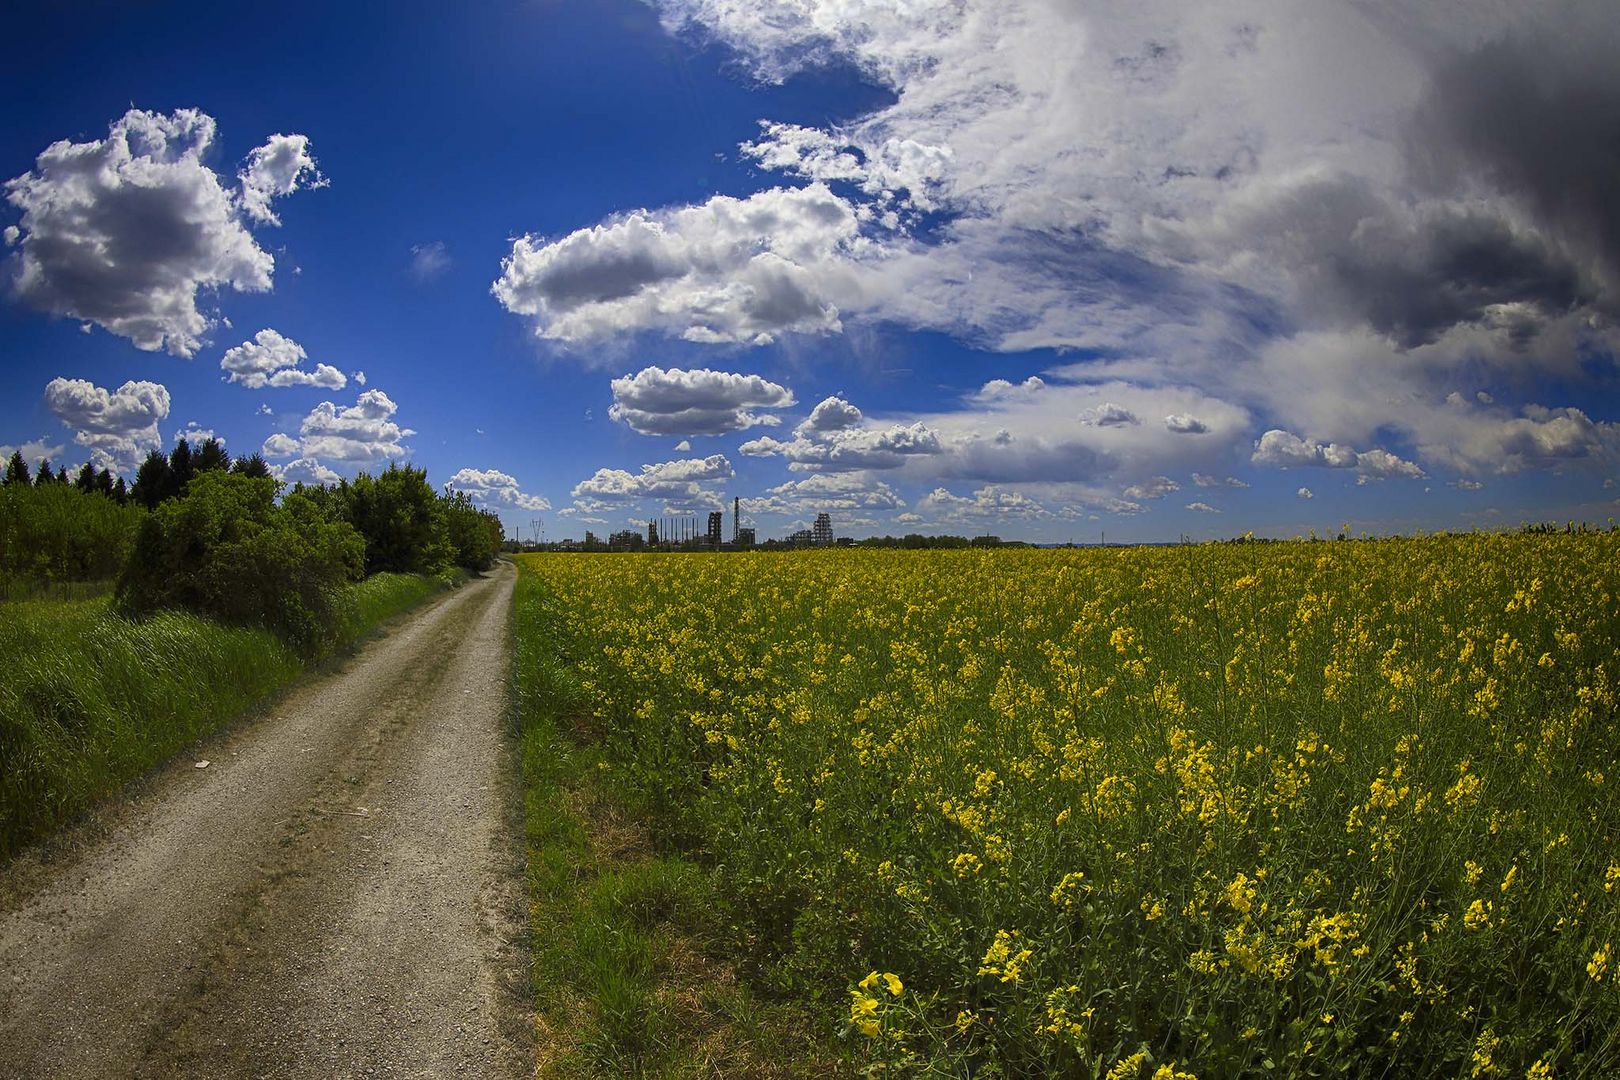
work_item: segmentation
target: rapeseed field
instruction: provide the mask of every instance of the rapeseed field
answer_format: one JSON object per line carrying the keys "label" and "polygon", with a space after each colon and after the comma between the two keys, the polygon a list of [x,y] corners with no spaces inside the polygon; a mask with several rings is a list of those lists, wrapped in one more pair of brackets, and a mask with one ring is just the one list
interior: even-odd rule
{"label": "rapeseed field", "polygon": [[603,748],[600,768],[636,800],[665,849],[687,853],[714,879],[740,967],[758,986],[811,1003],[855,1063],[886,1075],[1184,1077],[1355,1075],[1596,1076],[1620,1073],[1620,535],[1602,533],[1054,551],[873,551],[524,557],[516,626],[574,670],[580,729]]}

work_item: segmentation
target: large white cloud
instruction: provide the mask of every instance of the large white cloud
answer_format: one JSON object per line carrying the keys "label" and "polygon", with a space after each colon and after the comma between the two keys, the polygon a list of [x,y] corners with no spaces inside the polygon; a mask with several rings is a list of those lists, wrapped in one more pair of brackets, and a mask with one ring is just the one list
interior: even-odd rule
{"label": "large white cloud", "polygon": [[34,169],[6,183],[7,200],[22,212],[12,269],[13,291],[26,303],[49,312],[98,325],[144,349],[191,356],[214,321],[198,309],[198,295],[222,288],[258,293],[271,288],[274,262],[245,228],[244,217],[271,223],[270,199],[295,189],[312,169],[303,136],[280,136],[251,155],[239,192],[228,189],[208,163],[216,134],[215,120],[194,108],[164,114],[132,109],[110,126],[107,138],[84,142],[58,141],[39,153]]}
{"label": "large white cloud", "polygon": [[273,464],[269,467],[273,477],[286,483],[293,484],[300,483],[316,485],[338,483],[342,478],[341,474],[316,459],[301,457],[283,464]]}
{"label": "large white cloud", "polygon": [[1324,444],[1312,439],[1306,439],[1280,429],[1266,431],[1256,443],[1251,459],[1254,464],[1277,467],[1319,467],[1353,469],[1363,477],[1381,479],[1394,477],[1415,479],[1424,477],[1423,469],[1380,447],[1361,452],[1337,443]]}
{"label": "large white cloud", "polygon": [[705,493],[705,486],[732,478],[735,474],[732,465],[723,454],[716,454],[700,459],[681,459],[660,463],[643,465],[637,474],[619,469],[603,468],[574,487],[571,492],[576,501],[595,500],[605,502],[620,502],[652,498],[671,500],[694,499]]}
{"label": "large white cloud", "polygon": [[159,424],[168,417],[171,405],[169,392],[163,385],[147,381],[128,381],[111,392],[86,380],[57,377],[46,386],[44,396],[46,406],[61,422],[74,430],[74,442],[90,449],[96,463],[127,470],[144,452],[162,447]]}
{"label": "large white cloud", "polygon": [[987,485],[974,491],[970,497],[957,496],[944,487],[936,488],[918,502],[918,512],[926,518],[949,522],[972,522],[977,523],[1039,519],[1053,516],[1052,511],[1035,499],[1020,491],[996,485]]}
{"label": "large white cloud", "polygon": [[[825,188],[850,205],[867,241],[855,263],[860,295],[840,302],[842,315],[944,330],[990,348],[1068,347],[1097,351],[1097,369],[1134,388],[1193,387],[1258,421],[1247,440],[1269,427],[1312,433],[1325,444],[1368,445],[1397,431],[1404,442],[1358,468],[1362,475],[1407,475],[1417,466],[1495,471],[1601,457],[1605,417],[1537,414],[1523,395],[1542,371],[1600,399],[1620,343],[1620,205],[1607,178],[1620,174],[1620,147],[1608,135],[1620,121],[1620,23],[1604,0],[1549,0],[1483,7],[1452,0],[1365,5],[1319,0],[1280,6],[1260,0],[1111,0],[1081,5],[1052,0],[657,0],[668,28],[727,45],[754,77],[777,83],[810,66],[847,63],[892,93],[869,113],[822,129],[767,121],[741,152],[760,167]],[[1226,437],[1219,419],[1190,409],[1132,409],[1196,445]],[[1503,400],[1462,420],[1444,402],[1451,382],[1486,380]],[[1015,384],[996,379],[963,412],[1009,394]]]}
{"label": "large white cloud", "polygon": [[516,478],[498,470],[481,470],[464,467],[449,478],[448,483],[451,488],[465,492],[487,506],[505,506],[528,511],[543,511],[551,508],[550,502],[543,497],[523,492]]}
{"label": "large white cloud", "polygon": [[717,435],[760,425],[774,425],[780,422],[772,413],[756,411],[785,408],[796,403],[789,388],[755,375],[700,369],[688,370],[650,366],[637,373],[612,380],[611,387],[614,401],[608,415],[644,435]]}
{"label": "large white cloud", "polygon": [[741,199],[718,195],[704,204],[661,211],[639,210],[552,241],[531,235],[516,240],[491,291],[513,313],[532,317],[540,337],[578,342],[636,330],[655,330],[701,342],[767,343],[785,331],[818,332],[841,329],[839,303],[855,297],[853,260],[862,246],[856,208],[822,184],[798,189],[773,188]]}
{"label": "large white cloud", "polygon": [[275,433],[265,441],[262,451],[267,457],[298,456],[320,462],[339,462],[353,464],[372,464],[408,456],[410,451],[402,441],[417,433],[412,429],[402,427],[393,419],[398,407],[380,388],[361,392],[353,406],[341,407],[331,402],[321,402],[302,419],[297,439],[285,433]]}
{"label": "large white cloud", "polygon": [[896,424],[878,428],[849,427],[801,430],[791,441],[776,440],[768,436],[746,442],[739,447],[739,453],[756,457],[779,456],[785,458],[793,471],[836,471],[898,468],[912,457],[938,454],[942,449],[938,434],[919,421],[908,425]]}
{"label": "large white cloud", "polygon": [[238,383],[250,389],[258,389],[266,387],[317,386],[329,389],[343,389],[348,381],[339,368],[319,362],[312,372],[301,367],[308,355],[301,345],[268,327],[258,332],[252,340],[228,349],[221,358],[220,366],[226,373],[227,381]]}

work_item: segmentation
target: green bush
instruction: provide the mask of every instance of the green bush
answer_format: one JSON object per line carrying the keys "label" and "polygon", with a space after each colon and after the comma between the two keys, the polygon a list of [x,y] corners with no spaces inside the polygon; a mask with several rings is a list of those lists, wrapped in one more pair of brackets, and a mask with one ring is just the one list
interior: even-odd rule
{"label": "green bush", "polygon": [[425,469],[393,464],[376,477],[364,472],[341,488],[346,519],[365,540],[365,572],[432,573],[450,564],[450,547],[445,528],[445,511],[437,494],[427,482]]}
{"label": "green bush", "polygon": [[454,565],[477,571],[488,569],[492,564],[504,536],[504,530],[498,516],[478,509],[464,492],[456,492],[442,497],[447,535]]}
{"label": "green bush", "polygon": [[349,522],[365,541],[365,573],[393,572],[434,574],[454,565],[478,572],[492,565],[505,533],[498,515],[478,509],[464,492],[438,494],[428,482],[425,469],[393,464],[377,476],[362,472],[354,480],[293,490],[313,500],[330,519]]}
{"label": "green bush", "polygon": [[334,593],[342,583],[362,577],[365,544],[348,523],[330,520],[313,501],[298,493],[288,494],[280,507],[275,505],[276,481],[215,470],[195,475],[183,497],[162,503],[142,524],[131,555],[117,584],[119,609],[138,618],[164,608],[182,608],[209,615],[235,625],[263,625],[306,654],[319,651],[335,637],[340,615]]}

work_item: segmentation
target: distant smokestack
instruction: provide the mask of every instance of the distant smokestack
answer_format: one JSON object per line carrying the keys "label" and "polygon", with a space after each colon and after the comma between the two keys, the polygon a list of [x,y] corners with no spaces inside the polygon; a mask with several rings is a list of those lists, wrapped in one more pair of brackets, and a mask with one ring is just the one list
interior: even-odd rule
{"label": "distant smokestack", "polygon": [[735,545],[738,540],[740,527],[740,497],[734,497],[733,520],[733,532],[732,541]]}

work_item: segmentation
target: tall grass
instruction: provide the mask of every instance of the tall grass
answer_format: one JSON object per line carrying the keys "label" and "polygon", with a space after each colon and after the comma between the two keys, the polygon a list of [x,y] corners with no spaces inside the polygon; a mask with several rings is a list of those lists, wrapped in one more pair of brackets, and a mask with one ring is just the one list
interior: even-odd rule
{"label": "tall grass", "polygon": [[[0,858],[9,855],[258,702],[303,672],[307,662],[267,630],[225,626],[193,614],[167,611],[138,622],[121,618],[103,598],[83,601],[21,601],[0,606],[0,780]],[[424,575],[381,574],[348,588],[341,644],[351,643],[381,622],[417,604],[451,580]]]}
{"label": "tall grass", "polygon": [[518,633],[540,633],[588,703],[580,722],[599,741],[603,780],[646,814],[656,844],[704,865],[751,978],[817,1004],[824,1030],[841,1032],[852,1060],[894,1073],[943,1076],[1616,1075],[1620,1067],[1620,533],[1062,552],[837,552],[784,555],[528,558]]}

